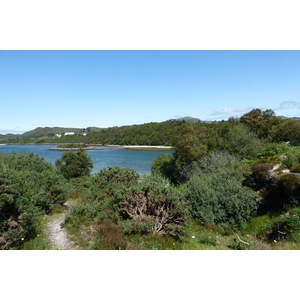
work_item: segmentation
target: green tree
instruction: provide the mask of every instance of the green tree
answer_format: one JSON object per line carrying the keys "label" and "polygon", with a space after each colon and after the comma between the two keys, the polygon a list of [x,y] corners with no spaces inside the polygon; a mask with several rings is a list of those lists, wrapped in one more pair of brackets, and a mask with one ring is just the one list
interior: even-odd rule
{"label": "green tree", "polygon": [[177,136],[173,138],[173,145],[175,149],[175,156],[178,161],[180,165],[185,166],[190,164],[190,163],[199,159],[207,153],[207,130],[205,126],[199,126],[198,124],[194,124],[184,123],[181,127]]}
{"label": "green tree", "polygon": [[174,156],[173,155],[165,154],[161,154],[152,162],[151,167],[152,174],[160,174],[164,177],[170,180],[173,184],[177,184],[183,181],[181,170]]}
{"label": "green tree", "polygon": [[229,128],[228,132],[222,137],[218,138],[217,148],[221,150],[225,150],[232,154],[237,155],[242,158],[252,158],[263,149],[263,144],[261,140],[257,137],[255,133],[250,131],[245,125],[241,124],[237,124]]}
{"label": "green tree", "polygon": [[278,126],[282,121],[280,118],[276,117],[274,111],[270,109],[263,111],[259,109],[254,109],[249,112],[245,114],[240,118],[240,122],[248,127],[252,132],[256,133],[259,138],[270,139],[271,137],[271,133],[274,126]]}
{"label": "green tree", "polygon": [[82,150],[76,152],[70,151],[68,151],[63,153],[61,159],[58,159],[55,163],[57,167],[59,172],[67,179],[76,178],[90,175],[90,173],[93,167],[93,164],[91,158]]}
{"label": "green tree", "polygon": [[278,126],[277,131],[275,134],[275,140],[278,141],[290,142],[291,145],[300,145],[300,121],[298,120],[288,120]]}

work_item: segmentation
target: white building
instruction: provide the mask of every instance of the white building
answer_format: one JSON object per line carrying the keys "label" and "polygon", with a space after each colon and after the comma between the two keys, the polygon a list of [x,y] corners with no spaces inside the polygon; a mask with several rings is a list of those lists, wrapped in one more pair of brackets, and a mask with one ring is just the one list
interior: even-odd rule
{"label": "white building", "polygon": [[72,135],[76,135],[75,134],[74,132],[67,132],[63,134],[66,136]]}

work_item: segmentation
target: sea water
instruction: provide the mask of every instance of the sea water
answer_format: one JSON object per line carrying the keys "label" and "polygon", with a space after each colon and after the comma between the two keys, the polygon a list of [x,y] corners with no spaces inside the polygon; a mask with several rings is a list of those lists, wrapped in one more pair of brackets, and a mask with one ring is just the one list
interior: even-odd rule
{"label": "sea water", "polygon": [[[94,167],[91,174],[97,173],[100,169],[105,168],[111,166],[127,167],[132,169],[136,171],[141,175],[146,175],[151,173],[151,162],[156,159],[157,156],[164,153],[167,154],[172,154],[172,151],[168,150],[136,150],[114,149],[107,149],[103,150],[90,150],[85,152],[91,157]],[[10,153],[14,152],[19,153],[30,152],[38,155],[44,159],[44,160],[54,164],[57,159],[61,158],[63,151],[55,151],[49,150],[56,146],[50,145],[0,145],[0,152],[6,153]]]}

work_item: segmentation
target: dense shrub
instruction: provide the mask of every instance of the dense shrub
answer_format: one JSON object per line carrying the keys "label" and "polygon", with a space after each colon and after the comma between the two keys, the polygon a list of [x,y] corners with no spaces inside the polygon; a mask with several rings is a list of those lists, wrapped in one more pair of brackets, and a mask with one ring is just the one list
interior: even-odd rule
{"label": "dense shrub", "polygon": [[285,167],[290,168],[300,163],[300,148],[294,148],[296,149],[291,149],[291,150],[287,152],[282,160],[282,163]]}
{"label": "dense shrub", "polygon": [[135,171],[129,168],[112,167],[108,167],[101,170],[96,174],[93,180],[93,185],[91,190],[92,198],[103,203],[105,200],[108,206],[108,207],[113,209],[118,205],[122,198],[124,194],[126,189],[133,185],[137,184],[139,178],[139,174]]}
{"label": "dense shrub", "polygon": [[245,175],[249,173],[245,164],[241,162],[241,160],[233,155],[229,154],[228,152],[220,151],[212,151],[211,153],[200,160],[195,162],[191,164],[187,170],[187,174],[189,178],[195,175],[199,175],[211,173],[218,171],[226,170],[226,175],[229,179],[229,177],[234,177],[240,179],[242,179]]}
{"label": "dense shrub", "polygon": [[289,146],[285,143],[267,143],[262,150],[262,151],[257,154],[257,156],[258,158],[267,159],[271,157],[278,156],[278,155],[286,153],[289,149]]}
{"label": "dense shrub", "polygon": [[95,175],[94,184],[99,186],[101,188],[105,188],[110,185],[113,184],[122,184],[127,187],[129,187],[133,184],[137,183],[137,182],[139,178],[139,174],[135,171],[129,168],[122,168],[115,166],[117,167],[111,167],[105,168],[101,170]]}
{"label": "dense shrub", "polygon": [[90,197],[91,192],[90,192],[93,182],[93,177],[91,176],[85,176],[77,178],[72,178],[70,181],[70,194],[69,192],[70,197],[74,199],[79,198],[84,199]]}
{"label": "dense shrub", "polygon": [[267,186],[267,190],[265,198],[266,198],[266,207],[268,211],[275,212],[279,212],[288,210],[290,208],[300,205],[300,177],[294,174],[287,174],[273,180],[270,185]]}
{"label": "dense shrub", "polygon": [[249,178],[251,181],[251,183],[248,183],[248,186],[250,186],[256,190],[258,190],[266,186],[271,177],[270,171],[271,169],[271,165],[267,163],[256,163],[251,166],[252,172]]}
{"label": "dense shrub", "polygon": [[219,136],[217,140],[217,144],[214,146],[218,149],[227,151],[232,154],[238,156],[242,158],[246,158],[250,159],[256,156],[263,148],[263,144],[261,140],[257,137],[255,133],[250,131],[245,125],[241,124],[237,124],[229,128],[228,132],[223,135],[225,136]]}
{"label": "dense shrub", "polygon": [[93,167],[93,164],[91,158],[82,150],[76,152],[70,151],[64,152],[62,155],[61,159],[58,159],[55,163],[59,172],[67,179],[76,178],[90,175],[90,173]]}
{"label": "dense shrub", "polygon": [[[71,183],[74,190],[72,194],[79,196],[82,194],[81,201],[76,204],[67,212],[65,220],[66,227],[71,231],[77,230],[83,226],[89,226],[92,224],[100,230],[98,235],[92,235],[92,238],[96,244],[94,245],[95,249],[104,247],[99,245],[101,238],[103,229],[107,224],[107,228],[114,229],[121,219],[120,212],[120,203],[129,187],[138,183],[139,177],[138,173],[133,170],[128,168],[109,167],[99,171],[96,175],[91,178],[87,177],[72,179]],[[123,230],[121,226],[117,231],[119,232],[120,228]]]}
{"label": "dense shrub", "polygon": [[292,166],[290,169],[291,172],[300,173],[300,164],[299,164]]}
{"label": "dense shrub", "polygon": [[239,166],[238,161],[233,157],[223,153],[215,153],[198,162],[198,170],[196,168],[187,185],[185,196],[186,201],[190,204],[192,216],[198,219],[200,223],[205,224],[214,223],[235,228],[239,227],[253,216],[256,212],[257,206],[254,200],[254,195],[252,191],[242,185],[244,179],[241,166]]}
{"label": "dense shrub", "polygon": [[300,208],[294,208],[289,211],[286,215],[282,216],[281,217],[279,221],[275,224],[273,226],[271,229],[265,232],[265,237],[266,235],[267,240],[272,241],[277,240],[275,241],[280,241],[299,242],[300,240]]}
{"label": "dense shrub", "polygon": [[277,140],[288,142],[292,145],[299,145],[300,143],[300,121],[298,120],[286,120],[277,128],[275,138]]}
{"label": "dense shrub", "polygon": [[31,154],[21,154],[19,155],[13,154],[11,155],[0,155],[0,164],[0,249],[9,249],[21,246],[23,242],[35,237],[35,230],[37,221],[41,215],[52,211],[55,206],[60,206],[65,200],[66,196],[66,192],[63,186],[64,179],[57,174],[49,163],[38,157]]}
{"label": "dense shrub", "polygon": [[179,236],[181,233],[187,217],[187,206],[182,200],[182,195],[180,191],[172,186],[170,184],[167,180],[160,176],[157,175],[148,177],[141,183],[130,188],[127,192],[121,204],[121,208],[123,217],[126,220],[124,224],[127,232],[131,231],[136,232],[144,233],[148,232],[153,234],[164,235]]}
{"label": "dense shrub", "polygon": [[161,154],[152,162],[151,166],[151,170],[153,174],[160,174],[171,181],[174,184],[178,184],[184,180],[183,175],[177,162],[174,156],[165,154]]}

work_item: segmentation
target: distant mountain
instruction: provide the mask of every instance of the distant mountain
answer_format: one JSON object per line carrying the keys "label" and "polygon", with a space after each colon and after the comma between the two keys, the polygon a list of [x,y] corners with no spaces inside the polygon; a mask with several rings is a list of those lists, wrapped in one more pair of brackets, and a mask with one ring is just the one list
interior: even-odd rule
{"label": "distant mountain", "polygon": [[279,118],[284,119],[296,120],[300,120],[300,117],[292,117],[278,116]]}
{"label": "distant mountain", "polygon": [[183,120],[189,123],[195,123],[202,122],[200,119],[188,116],[184,116],[186,117],[178,118],[175,120],[183,121]]}

